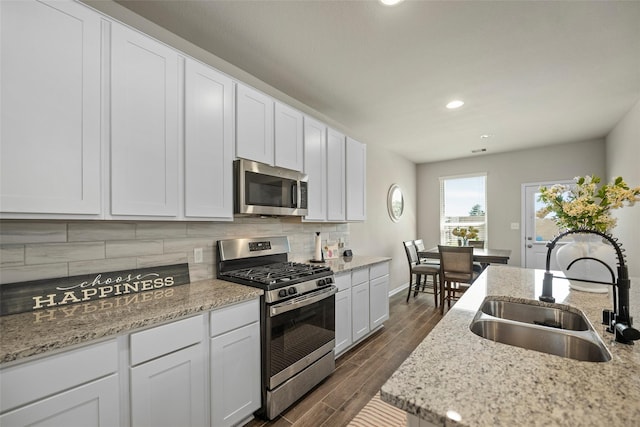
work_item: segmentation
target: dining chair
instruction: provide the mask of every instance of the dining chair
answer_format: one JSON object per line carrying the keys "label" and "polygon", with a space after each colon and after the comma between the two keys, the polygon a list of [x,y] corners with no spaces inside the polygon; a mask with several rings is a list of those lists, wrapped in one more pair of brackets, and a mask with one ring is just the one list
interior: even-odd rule
{"label": "dining chair", "polygon": [[467,245],[475,248],[479,248],[483,249],[484,247],[485,241],[483,240],[469,240]]}
{"label": "dining chair", "polygon": [[[485,249],[484,248],[485,240],[469,240],[468,242],[468,246],[475,248]],[[478,272],[476,273],[480,273],[483,271],[484,267],[481,263],[475,262],[473,264],[474,271]]]}
{"label": "dining chair", "polygon": [[464,247],[438,245],[440,256],[441,272],[440,270],[442,285],[440,303],[441,303],[440,312],[444,315],[444,303],[446,299],[449,309],[451,306],[451,301],[456,300],[469,288],[478,275],[473,266],[473,247],[468,246]]}
{"label": "dining chair", "polygon": [[[438,304],[440,264],[421,264],[417,254],[416,247],[413,240],[408,241],[404,241],[403,244],[407,258],[410,276],[409,281],[409,288],[407,296],[407,301],[408,303],[412,290],[414,291],[414,299],[420,291],[428,293],[433,293],[434,297],[434,304],[436,308]],[[428,282],[428,277],[431,277],[432,281],[432,289],[428,290],[426,289]],[[414,274],[416,277],[416,281],[414,285],[413,278]],[[424,283],[422,283],[422,276],[424,276]]]}
{"label": "dining chair", "polygon": [[[420,264],[430,264],[439,267],[439,261],[438,259],[426,258],[420,258],[418,254],[418,256]],[[425,246],[423,240],[424,239],[417,239],[413,241],[415,246],[418,253],[425,250]]]}

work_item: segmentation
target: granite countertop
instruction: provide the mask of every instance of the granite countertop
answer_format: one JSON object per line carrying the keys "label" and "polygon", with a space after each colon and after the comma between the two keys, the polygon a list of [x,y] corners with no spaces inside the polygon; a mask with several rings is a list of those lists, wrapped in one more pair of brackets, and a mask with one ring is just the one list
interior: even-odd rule
{"label": "granite countertop", "polygon": [[69,305],[52,309],[46,309],[0,317],[0,363],[7,363],[74,345],[110,337],[167,322],[192,315],[259,297],[264,292],[260,289],[214,279],[145,292]]}
{"label": "granite countertop", "polygon": [[[567,279],[553,279],[553,293],[557,303],[567,304],[583,311],[603,340],[613,357],[611,361],[603,363],[583,362],[494,342],[480,337],[470,331],[469,326],[483,300],[488,295],[535,299],[541,294],[543,271],[504,266],[490,266],[475,282],[381,389],[382,400],[436,425],[495,426],[534,425],[627,426],[640,424],[640,342],[633,346],[617,343],[601,323],[602,310],[613,306],[612,292],[600,294],[570,290]],[[632,278],[630,308],[635,319],[640,319],[640,282]]]}
{"label": "granite countertop", "polygon": [[390,257],[370,256],[357,255],[352,257],[341,257],[334,259],[327,260],[326,263],[335,273],[350,271],[359,268],[364,267],[382,262],[391,261]]}

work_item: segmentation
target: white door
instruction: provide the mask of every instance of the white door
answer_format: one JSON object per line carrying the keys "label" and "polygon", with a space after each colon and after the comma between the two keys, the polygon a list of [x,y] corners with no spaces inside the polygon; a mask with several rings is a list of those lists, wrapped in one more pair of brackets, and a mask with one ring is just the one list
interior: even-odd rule
{"label": "white door", "polygon": [[119,215],[178,216],[178,197],[178,57],[176,51],[142,34],[115,23],[112,28],[112,86],[111,133],[111,214]]}
{"label": "white door", "polygon": [[351,319],[352,315],[351,288],[339,292],[336,294],[335,305],[335,353],[337,356],[350,346],[352,342],[351,338],[352,330],[352,324]]}
{"label": "white door", "polygon": [[327,212],[327,193],[326,164],[327,160],[326,139],[326,125],[305,116],[304,121],[304,173],[308,175],[308,213],[304,220],[311,221],[325,221]]}
{"label": "white door", "polygon": [[345,136],[342,134],[332,129],[328,129],[327,134],[327,219],[331,221],[344,221],[346,217],[346,197],[345,193],[346,189],[346,179],[345,175],[346,171],[346,159]]}
{"label": "white door", "polygon": [[63,426],[74,427],[85,427],[118,426],[120,422],[120,411],[118,395],[118,375],[112,375],[54,395],[0,415],[0,426],[24,426],[55,427]]}
{"label": "white door", "polygon": [[274,161],[274,100],[266,95],[242,84],[238,84],[236,100],[236,156],[272,165]]}
{"label": "white door", "polygon": [[352,286],[352,334],[353,342],[356,342],[368,334],[370,330],[369,315],[369,282],[367,281],[358,285]]}
{"label": "white door", "polygon": [[366,145],[347,137],[346,142],[346,198],[347,202],[346,209],[346,217],[347,221],[362,221],[366,220]]}
{"label": "white door", "polygon": [[0,1],[0,8],[0,160],[0,204],[3,212],[21,213],[68,214],[84,214],[97,215],[101,213],[100,149],[100,15],[82,5],[71,2],[20,2]]}
{"label": "white door", "polygon": [[[539,187],[544,186],[549,187],[555,184],[571,185],[574,181],[557,181],[553,182],[528,183],[522,185],[522,210],[523,214],[522,225],[522,247],[523,254],[522,259],[522,263],[525,268],[545,269],[547,250],[546,243],[559,234],[559,230],[553,219],[548,216],[544,218],[537,218],[536,213],[543,205],[538,201],[539,191]],[[553,271],[558,269],[555,259],[555,250],[550,259],[551,263],[550,266]]]}
{"label": "white door", "polygon": [[232,80],[213,69],[191,59],[187,59],[185,70],[185,207],[185,217],[233,219],[233,168],[233,84]]}
{"label": "white door", "polygon": [[275,140],[274,144],[275,156],[275,166],[282,167],[303,172],[304,167],[303,160],[303,115],[298,111],[282,103],[276,102],[275,107]]}
{"label": "white door", "polygon": [[260,377],[260,324],[256,322],[218,336],[211,340],[211,425],[215,427],[229,426],[234,425],[246,418],[261,406]]}
{"label": "white door", "polygon": [[186,427],[204,426],[206,417],[205,382],[205,374],[202,344],[198,344],[150,361],[131,368],[131,415],[132,425],[137,427],[182,426]]}

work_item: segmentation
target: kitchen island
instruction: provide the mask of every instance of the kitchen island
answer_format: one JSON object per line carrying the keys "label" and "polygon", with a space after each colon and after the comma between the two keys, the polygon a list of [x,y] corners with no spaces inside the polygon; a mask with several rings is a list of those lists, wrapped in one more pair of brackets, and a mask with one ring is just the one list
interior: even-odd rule
{"label": "kitchen island", "polygon": [[[490,341],[471,332],[469,326],[486,296],[505,296],[536,300],[541,293],[544,271],[503,266],[490,266],[477,280],[381,389],[382,400],[406,411],[413,425],[516,426],[532,425],[629,426],[640,425],[640,343],[629,345],[617,343],[601,323],[603,309],[613,307],[612,291],[600,294],[571,290],[567,279],[553,279],[553,292],[556,302],[578,308],[585,314],[611,353],[612,360],[602,363],[579,361]],[[634,319],[640,319],[640,282],[632,278],[630,309]]]}

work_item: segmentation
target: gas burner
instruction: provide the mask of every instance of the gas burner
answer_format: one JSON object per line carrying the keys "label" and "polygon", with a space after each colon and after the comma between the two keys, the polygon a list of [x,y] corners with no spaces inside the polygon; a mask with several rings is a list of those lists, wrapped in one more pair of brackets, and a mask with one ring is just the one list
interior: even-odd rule
{"label": "gas burner", "polygon": [[227,276],[266,285],[289,284],[287,283],[308,279],[319,274],[332,271],[326,266],[316,266],[307,264],[292,262],[280,262],[271,264],[246,268],[225,272],[223,276]]}

